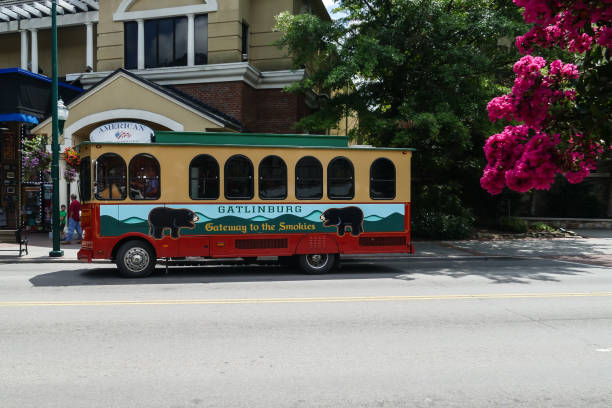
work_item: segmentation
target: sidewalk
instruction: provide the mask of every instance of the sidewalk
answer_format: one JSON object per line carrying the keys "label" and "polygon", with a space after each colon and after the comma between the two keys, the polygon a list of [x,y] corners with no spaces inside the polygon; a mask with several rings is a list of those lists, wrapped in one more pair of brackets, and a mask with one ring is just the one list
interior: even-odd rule
{"label": "sidewalk", "polygon": [[[409,257],[428,258],[478,258],[501,257],[538,257],[585,262],[593,260],[599,264],[612,266],[612,230],[575,230],[578,236],[573,238],[543,239],[522,239],[491,241],[472,240],[456,241],[414,241],[415,253]],[[4,264],[17,263],[78,263],[77,253],[80,248],[77,244],[60,246],[65,256],[54,258],[48,256],[52,248],[52,242],[47,233],[30,233],[28,237],[29,241],[29,254],[18,257],[18,251],[10,252],[0,252],[0,263]],[[19,245],[0,243],[0,249],[17,249]],[[400,254],[385,254],[380,257],[407,256]]]}

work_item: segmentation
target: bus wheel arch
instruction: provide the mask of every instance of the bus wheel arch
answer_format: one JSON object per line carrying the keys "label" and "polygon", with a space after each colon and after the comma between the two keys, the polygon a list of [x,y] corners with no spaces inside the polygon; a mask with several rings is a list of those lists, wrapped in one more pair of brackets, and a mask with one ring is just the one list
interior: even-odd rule
{"label": "bus wheel arch", "polygon": [[297,264],[304,273],[309,274],[323,274],[329,272],[337,263],[339,259],[339,245],[334,237],[323,234],[309,234],[302,238],[296,248],[296,252]]}
{"label": "bus wheel arch", "polygon": [[149,245],[155,255],[156,259],[157,257],[156,250],[151,242],[144,238],[139,236],[127,236],[118,241],[114,246],[111,252],[110,260],[114,262],[115,261],[116,261],[117,254],[122,245],[129,241],[136,240],[143,242],[145,244]]}
{"label": "bus wheel arch", "polygon": [[149,276],[154,270],[157,259],[154,247],[147,240],[136,238],[124,240],[122,243],[117,245],[117,249],[115,261],[120,274],[123,278],[141,278]]}

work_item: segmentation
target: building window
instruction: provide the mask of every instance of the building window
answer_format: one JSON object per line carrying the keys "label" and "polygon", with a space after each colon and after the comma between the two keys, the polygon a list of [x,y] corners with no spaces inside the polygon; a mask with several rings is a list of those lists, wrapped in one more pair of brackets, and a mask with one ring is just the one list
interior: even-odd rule
{"label": "building window", "polygon": [[389,159],[383,158],[379,158],[372,163],[370,170],[370,197],[373,199],[394,199],[396,194],[396,181],[395,166]]}
{"label": "building window", "polygon": [[259,167],[259,196],[263,199],[285,199],[287,196],[287,168],[285,163],[279,156],[268,156],[261,161]]}
{"label": "building window", "polygon": [[137,69],[138,49],[138,26],[136,22],[125,22],[124,25],[124,65],[126,69]]}
{"label": "building window", "polygon": [[158,161],[152,155],[146,154],[138,154],[131,159],[129,166],[130,190],[130,198],[133,200],[155,200],[160,198],[160,169]]}
{"label": "building window", "polygon": [[323,169],[321,163],[315,158],[310,155],[299,160],[296,165],[295,186],[295,194],[298,199],[321,199],[323,194]]}
{"label": "building window", "polygon": [[327,194],[329,199],[352,199],[354,196],[354,171],[353,166],[350,160],[344,157],[336,157],[328,164],[327,179],[328,182],[327,187],[328,191]]}
{"label": "building window", "polygon": [[[145,68],[187,66],[187,17],[175,17],[162,19],[148,20],[144,21],[144,42]],[[194,60],[197,65],[207,64],[208,44],[208,15],[199,15],[194,17]],[[138,23],[132,21],[124,23],[124,64],[126,69],[136,69],[138,65]]]}
{"label": "building window", "polygon": [[251,162],[247,157],[240,155],[234,155],[226,161],[224,169],[224,179],[225,197],[228,199],[251,199],[253,196],[253,166]]}
{"label": "building window", "polygon": [[97,158],[95,167],[96,177],[94,188],[96,200],[122,200],[126,198],[126,166],[125,162],[119,155],[112,153],[106,153]]}
{"label": "building window", "polygon": [[244,60],[246,55],[247,56],[248,52],[248,35],[249,25],[245,22],[243,20],[242,25],[242,37],[241,50],[243,57]]}
{"label": "building window", "polygon": [[217,199],[219,196],[219,166],[216,160],[211,155],[199,155],[193,159],[190,165],[190,197],[193,199]]}
{"label": "building window", "polygon": [[208,46],[208,15],[199,15],[195,16],[194,23],[194,29],[195,37],[194,41],[195,53],[195,57],[194,61],[196,65],[202,65],[207,64]]}
{"label": "building window", "polygon": [[187,17],[179,17],[154,20],[149,20],[144,22],[145,40],[145,68],[180,66],[187,65]]}

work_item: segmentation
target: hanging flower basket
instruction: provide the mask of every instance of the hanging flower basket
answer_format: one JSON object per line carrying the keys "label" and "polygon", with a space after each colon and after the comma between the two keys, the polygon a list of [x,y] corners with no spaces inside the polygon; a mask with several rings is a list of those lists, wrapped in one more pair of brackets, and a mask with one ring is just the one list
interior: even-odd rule
{"label": "hanging flower basket", "polygon": [[67,165],[64,171],[64,179],[68,182],[73,182],[77,180],[79,172],[80,162],[80,156],[78,152],[73,147],[67,146],[63,153],[63,157]]}
{"label": "hanging flower basket", "polygon": [[64,171],[64,178],[66,182],[73,182],[77,180],[78,176],[78,172],[73,168],[67,166]]}
{"label": "hanging flower basket", "polygon": [[41,136],[36,136],[24,141],[23,154],[23,159],[24,179],[27,181],[39,181],[41,173],[50,172],[51,154],[46,149],[46,139]]}
{"label": "hanging flower basket", "polygon": [[63,155],[64,155],[64,159],[68,165],[69,166],[74,169],[78,169],[80,165],[80,156],[78,152],[72,147],[69,146],[65,148]]}

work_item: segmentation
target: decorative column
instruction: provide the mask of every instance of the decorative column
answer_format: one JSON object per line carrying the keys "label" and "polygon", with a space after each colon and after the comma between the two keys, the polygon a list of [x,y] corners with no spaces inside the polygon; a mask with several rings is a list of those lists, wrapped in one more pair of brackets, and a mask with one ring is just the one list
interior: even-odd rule
{"label": "decorative column", "polygon": [[188,14],[187,19],[188,17],[187,24],[187,66],[195,66],[195,37],[194,18],[194,14]]}
{"label": "decorative column", "polygon": [[31,72],[38,73],[38,44],[37,29],[30,29],[31,37]]}
{"label": "decorative column", "polygon": [[21,39],[21,69],[26,70],[28,69],[28,43],[27,32],[26,30],[22,30],[20,31]]}
{"label": "decorative column", "polygon": [[137,22],[138,26],[137,27],[138,42],[137,47],[137,68],[140,70],[145,69],[145,44],[144,23],[144,19],[138,19]]}
{"label": "decorative column", "polygon": [[87,22],[86,25],[86,67],[90,67],[94,71],[93,44],[93,22]]}

